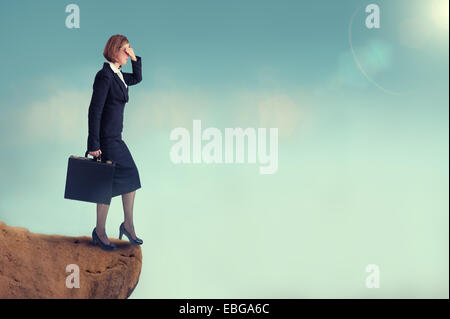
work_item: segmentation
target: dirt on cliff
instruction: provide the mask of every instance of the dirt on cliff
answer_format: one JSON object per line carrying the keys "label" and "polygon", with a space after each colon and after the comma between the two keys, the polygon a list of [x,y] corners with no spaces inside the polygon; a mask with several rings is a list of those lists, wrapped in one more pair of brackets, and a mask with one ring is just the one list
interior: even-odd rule
{"label": "dirt on cliff", "polygon": [[115,251],[107,252],[92,244],[92,238],[87,236],[77,237],[31,233],[26,228],[8,226],[0,221],[0,298],[128,298],[138,283],[142,265],[142,252],[140,246],[133,246],[127,241],[109,238],[118,247]]}

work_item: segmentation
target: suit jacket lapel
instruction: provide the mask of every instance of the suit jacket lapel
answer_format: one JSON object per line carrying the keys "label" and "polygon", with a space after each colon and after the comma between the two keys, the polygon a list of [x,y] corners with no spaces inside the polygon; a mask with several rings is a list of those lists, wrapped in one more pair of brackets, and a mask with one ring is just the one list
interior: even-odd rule
{"label": "suit jacket lapel", "polygon": [[118,83],[123,93],[125,101],[128,102],[128,88],[126,87],[125,86],[123,82],[117,74],[113,72],[113,75],[115,79]]}

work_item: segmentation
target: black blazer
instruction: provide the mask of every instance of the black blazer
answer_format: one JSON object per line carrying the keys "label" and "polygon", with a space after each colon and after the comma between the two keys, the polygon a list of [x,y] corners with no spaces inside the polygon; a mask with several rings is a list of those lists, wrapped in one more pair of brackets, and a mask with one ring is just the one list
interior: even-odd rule
{"label": "black blazer", "polygon": [[[117,137],[122,133],[124,108],[129,99],[128,94],[128,90],[119,77],[110,67],[109,63],[105,62],[102,69],[96,74],[93,86],[93,92],[89,108],[88,117],[88,122],[89,130],[87,146],[88,151],[96,151],[100,149],[100,139],[110,137]],[[133,73],[126,73],[122,72],[125,83],[129,86],[139,83],[142,79],[141,57],[136,55],[137,61],[131,61]]]}

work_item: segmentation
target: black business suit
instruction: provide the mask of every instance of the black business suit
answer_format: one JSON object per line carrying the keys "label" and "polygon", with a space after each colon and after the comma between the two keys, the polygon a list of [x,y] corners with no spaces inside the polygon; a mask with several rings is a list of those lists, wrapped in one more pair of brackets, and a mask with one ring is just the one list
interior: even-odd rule
{"label": "black business suit", "polygon": [[[137,168],[130,152],[122,137],[124,107],[129,98],[128,93],[128,89],[117,74],[111,68],[109,63],[105,62],[102,69],[96,74],[93,86],[93,92],[88,112],[89,132],[87,146],[89,152],[100,150],[102,151],[102,159],[114,161],[116,165],[113,181],[112,197],[127,193],[141,188],[139,174]],[[139,83],[142,79],[141,57],[136,55],[137,61],[131,61],[133,73],[126,73],[122,72],[125,83],[129,86]]]}

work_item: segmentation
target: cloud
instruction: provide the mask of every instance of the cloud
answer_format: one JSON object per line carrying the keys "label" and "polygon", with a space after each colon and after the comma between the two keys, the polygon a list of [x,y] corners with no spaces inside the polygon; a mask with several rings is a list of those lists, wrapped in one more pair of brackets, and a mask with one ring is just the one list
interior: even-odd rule
{"label": "cloud", "polygon": [[43,99],[32,102],[28,105],[23,106],[19,105],[9,106],[3,110],[4,114],[2,121],[2,135],[7,137],[2,144],[5,145],[13,145],[17,144],[26,145],[31,145],[44,142],[60,144],[72,141],[76,141],[87,136],[87,114],[91,93],[74,90],[51,90],[48,97]]}
{"label": "cloud", "polygon": [[211,93],[199,91],[195,92],[181,91],[158,91],[141,93],[127,110],[127,130],[131,136],[142,136],[150,129],[157,129],[170,130],[177,127],[191,128],[193,119],[200,119],[206,126],[221,127],[225,125],[225,127],[279,127],[279,137],[284,138],[294,135],[301,127],[305,118],[301,110],[305,110],[311,106],[311,98],[306,98],[307,94],[303,93],[293,96],[285,92],[278,92],[270,93],[258,90],[250,91],[237,90],[229,94],[218,96]]}
{"label": "cloud", "polygon": [[308,122],[308,118],[312,104],[312,99],[310,94],[301,90],[287,92],[283,91],[274,92],[262,91],[252,91],[238,92],[233,99],[236,106],[235,119],[236,124],[245,127],[265,127],[267,128],[274,127],[278,128],[279,138],[290,138],[301,133],[307,128]]}
{"label": "cloud", "polygon": [[[306,92],[269,92],[265,90],[255,90],[251,91],[237,90],[229,93],[223,92],[210,92],[199,89],[185,90],[156,89],[156,90],[142,90],[135,95],[130,91],[130,101],[125,105],[124,124],[124,131],[128,137],[137,138],[150,135],[157,130],[167,132],[177,127],[191,128],[193,119],[201,119],[205,126],[220,127],[277,127],[279,131],[279,138],[287,138],[293,136],[304,128],[306,111],[311,105],[311,100]],[[88,132],[88,111],[92,90],[82,90],[58,89],[52,85],[47,89],[48,96],[39,100],[31,102],[29,106],[8,108],[6,115],[3,119],[2,134],[9,137],[7,145],[35,145],[41,143],[60,145],[68,143],[85,143]]]}
{"label": "cloud", "polygon": [[88,92],[68,91],[57,92],[46,100],[36,102],[32,104],[25,114],[23,119],[25,136],[26,140],[45,140],[58,143],[64,143],[68,141],[73,141],[87,135],[87,123],[88,108],[90,100],[90,95]]}
{"label": "cloud", "polygon": [[165,90],[162,89],[154,91],[145,91],[131,98],[125,109],[125,125],[129,136],[134,137],[143,136],[151,130],[170,130],[177,127],[192,127],[192,119],[210,120],[214,117],[215,107],[215,97],[201,91]]}

